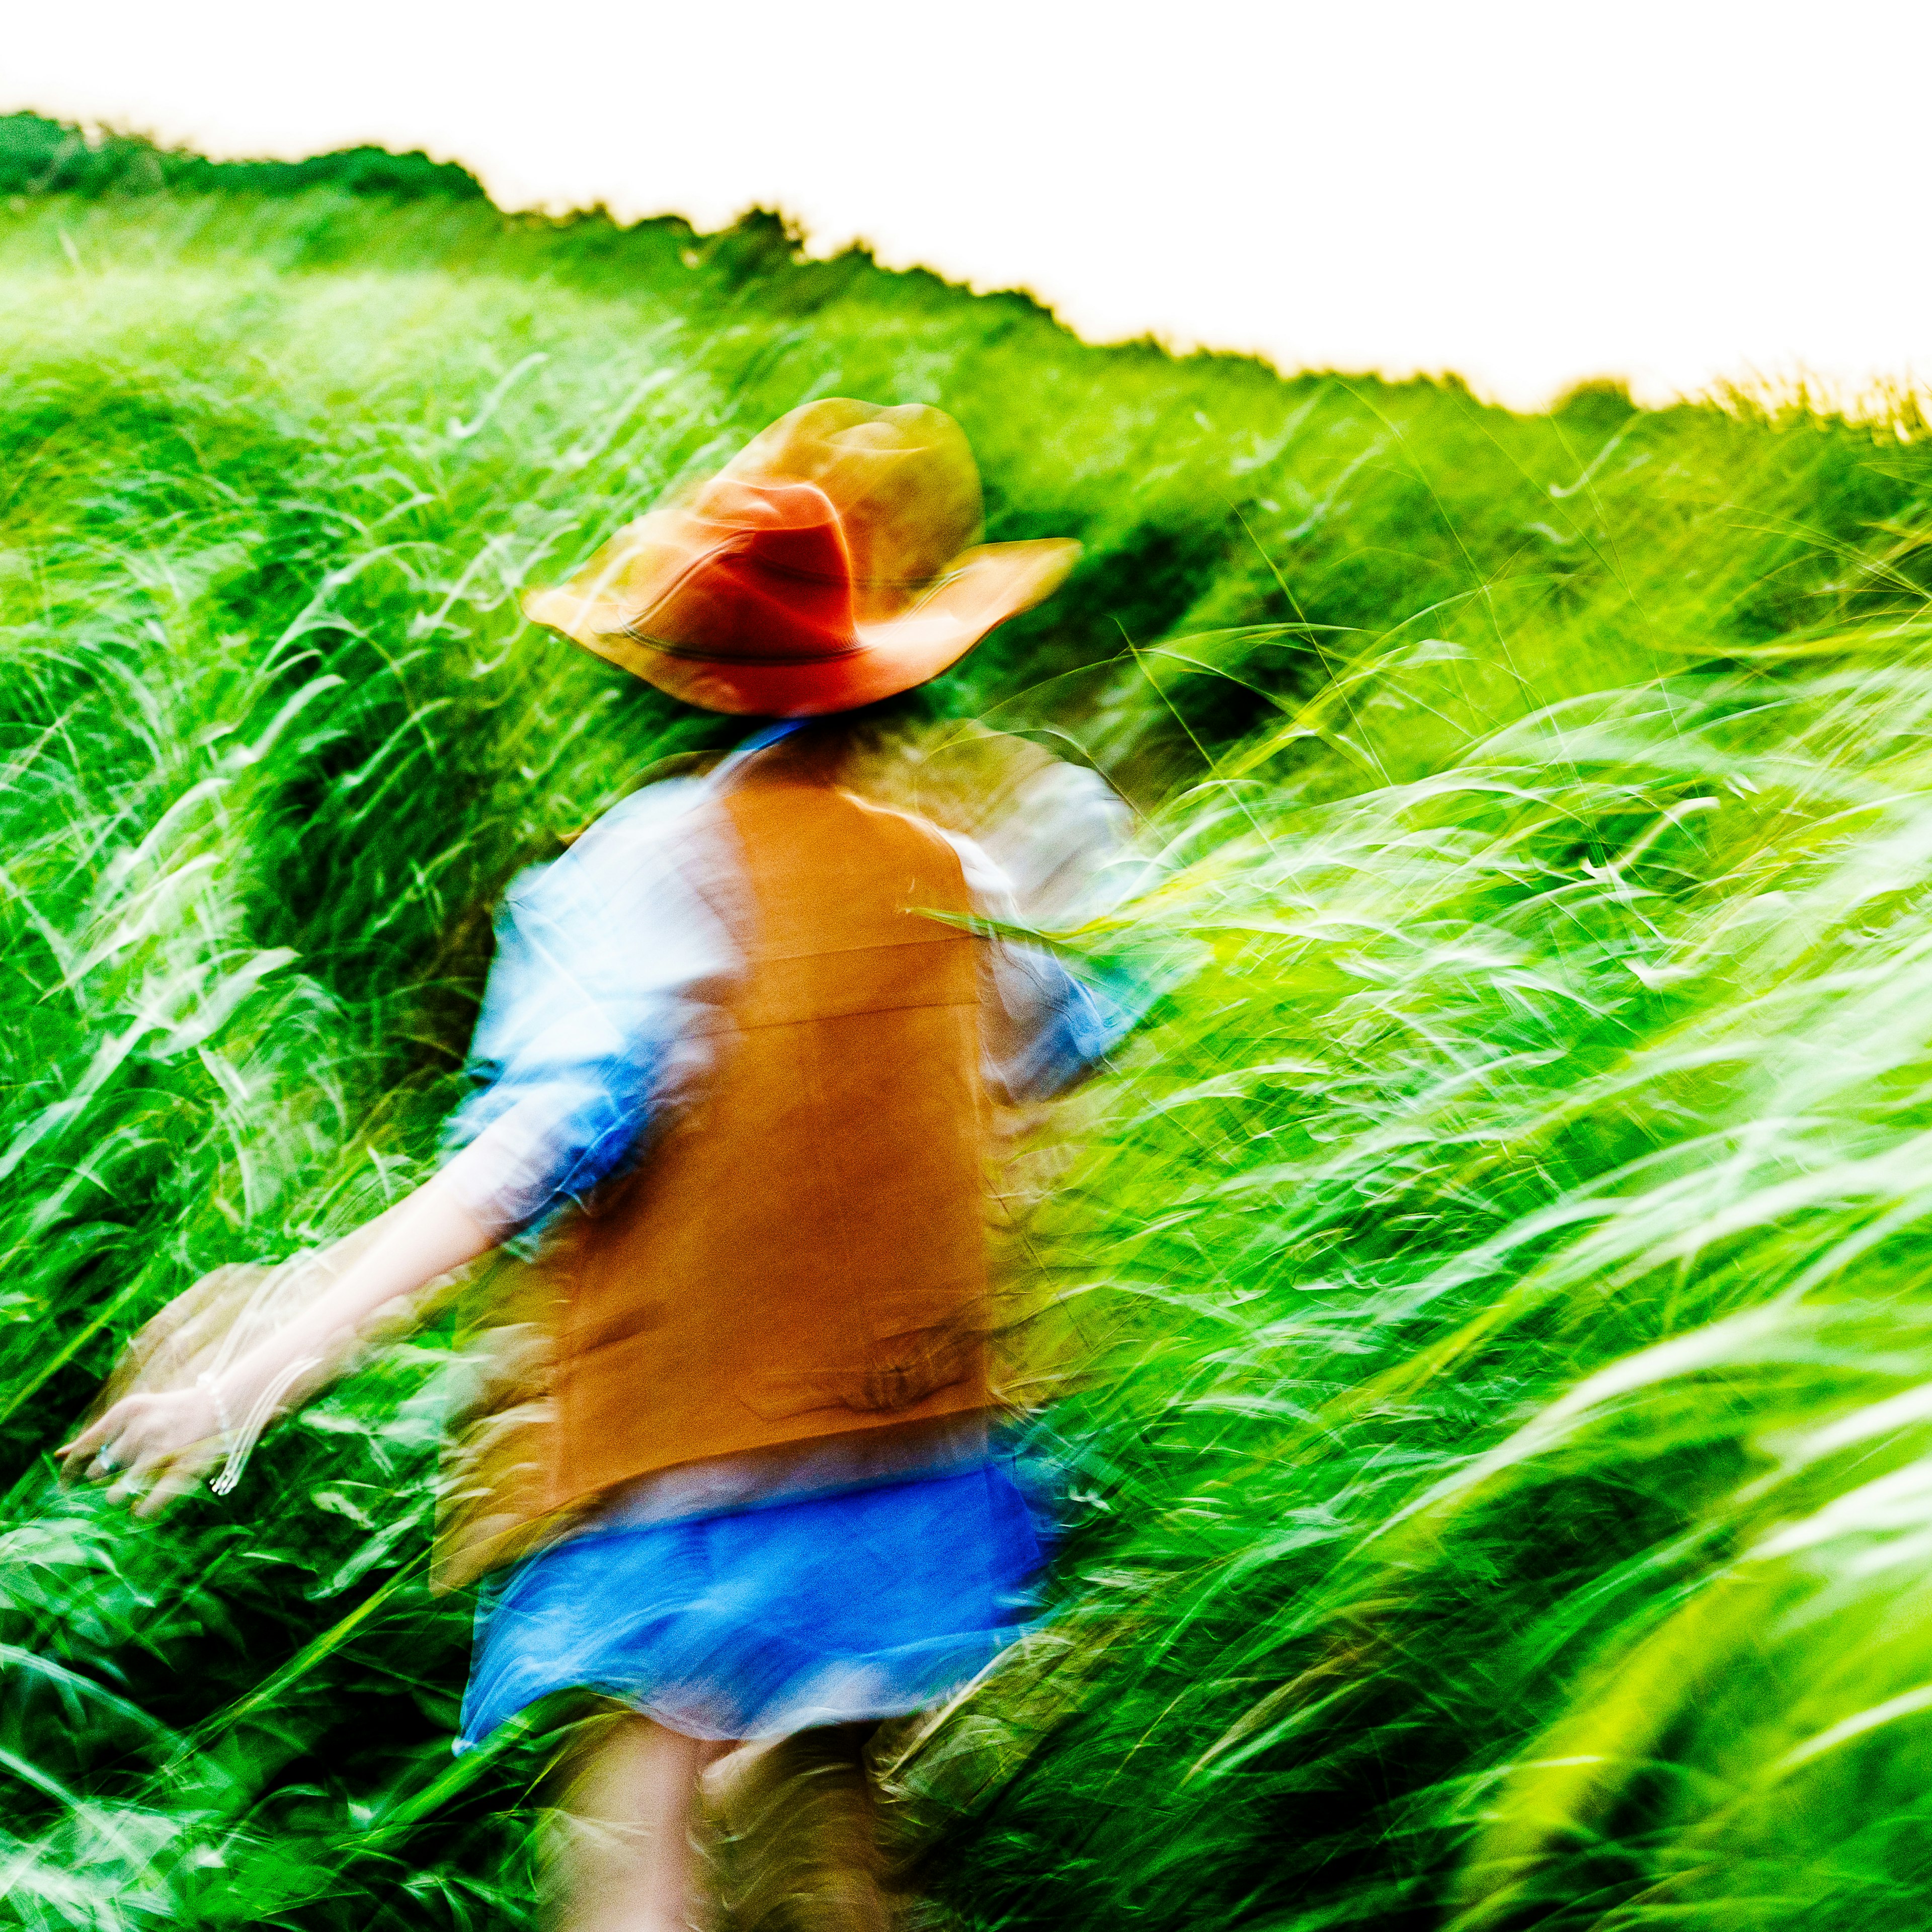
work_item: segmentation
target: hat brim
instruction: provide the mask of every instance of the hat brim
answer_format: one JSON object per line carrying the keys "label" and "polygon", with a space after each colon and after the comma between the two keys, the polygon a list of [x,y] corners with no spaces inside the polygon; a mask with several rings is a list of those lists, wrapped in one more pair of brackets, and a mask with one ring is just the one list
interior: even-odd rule
{"label": "hat brim", "polygon": [[868,706],[917,687],[950,668],[998,625],[1040,602],[1063,582],[1082,554],[1078,542],[1055,539],[982,546],[962,554],[915,605],[890,620],[856,626],[850,649],[818,657],[729,658],[656,643],[627,628],[630,616],[613,600],[556,590],[534,592],[524,601],[525,615],[684,701],[721,714],[791,718],[819,716]]}

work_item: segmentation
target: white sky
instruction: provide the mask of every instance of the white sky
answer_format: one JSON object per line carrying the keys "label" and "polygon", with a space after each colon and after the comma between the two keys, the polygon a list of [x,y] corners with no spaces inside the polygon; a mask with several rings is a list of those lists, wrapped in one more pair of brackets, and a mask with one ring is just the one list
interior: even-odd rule
{"label": "white sky", "polygon": [[1874,379],[1932,374],[1932,272],[1924,96],[1932,52],[1932,0],[95,0],[64,6],[0,0],[0,104],[138,129],[221,155],[297,155],[364,140],[464,160],[506,206],[606,204],[625,216],[676,210],[710,228],[760,202],[800,218],[821,251],[862,236],[893,266],[921,262],[980,287],[1026,286],[1095,340],[1141,334],[1266,353],[1281,365],[1462,371],[1485,393],[1532,405],[1578,376],[1622,373],[1650,398],[1725,378],[1812,372],[1855,390]]}

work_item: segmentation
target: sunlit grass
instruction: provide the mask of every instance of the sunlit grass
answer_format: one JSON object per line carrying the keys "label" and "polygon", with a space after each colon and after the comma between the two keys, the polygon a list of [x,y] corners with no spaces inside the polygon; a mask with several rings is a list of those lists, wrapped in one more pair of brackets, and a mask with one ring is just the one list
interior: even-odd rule
{"label": "sunlit grass", "polygon": [[[1312,806],[1268,790],[1192,807],[1219,824],[1140,917],[1208,959],[1124,1078],[1082,1196],[1061,1214],[1069,1294],[1119,1334],[1114,1372],[1056,1418],[1089,1496],[1061,1624],[958,1720],[997,1732],[1001,1797],[966,1834],[979,1880],[1034,1921],[1198,1922],[1204,1900],[1228,1923],[1426,1922],[1460,1907],[1474,1923],[1810,1922],[1822,1895],[1858,1923],[1892,1924],[1924,1867],[1916,1772],[1932,1650],[1922,1614],[1932,1362],[1921,1223],[1932,1205],[1924,754],[1932,633],[1901,623],[1879,655],[1858,638],[1822,673],[1707,672],[1535,715],[1424,780]],[[973,1814],[978,1802],[950,1781],[944,1730],[909,1791]]]}
{"label": "sunlit grass", "polygon": [[1913,1924],[1932,1881],[1924,1780],[1932,1324],[1920,1221],[1932,1201],[1932,830],[1924,448],[1913,427],[1708,408],[1640,415],[1601,391],[1538,419],[1480,409],[1454,386],[1275,377],[1250,364],[1084,350],[1036,311],[849,264],[796,266],[758,240],[502,222],[484,206],[391,205],[324,194],[26,202],[0,221],[0,1436],[8,1461],[0,1588],[0,1910],[32,1926],[519,1923],[530,1910],[524,1834],[542,1736],[451,1760],[468,1606],[427,1592],[425,1526],[448,1337],[434,1334],[359,1376],[268,1445],[237,1494],[142,1532],[52,1483],[45,1460],[132,1327],[208,1266],[277,1256],[392,1196],[434,1156],[502,885],[671,754],[724,738],[517,621],[514,589],[580,556],[622,515],[809,392],[940,402],[965,422],[986,467],[994,536],[1080,535],[1090,554],[1066,598],[968,661],[952,706],[1084,748],[1142,805],[1158,880],[1115,924],[1070,942],[1154,955],[1175,982],[1088,1111],[1090,1147],[1034,1235],[1060,1315],[1100,1364],[1046,1418],[1073,1496],[1054,1624],[935,1726],[890,1741],[888,1778],[937,1923],[1052,1926]]}

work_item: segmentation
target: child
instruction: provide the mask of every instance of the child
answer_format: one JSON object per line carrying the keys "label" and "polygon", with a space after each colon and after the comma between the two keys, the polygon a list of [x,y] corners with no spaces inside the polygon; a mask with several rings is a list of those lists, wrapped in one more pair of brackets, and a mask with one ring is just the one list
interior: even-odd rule
{"label": "child", "polygon": [[[1012,881],[972,842],[854,794],[855,716],[925,682],[1061,580],[1078,546],[1047,542],[976,548],[980,486],[963,435],[938,410],[826,400],[794,410],[700,488],[628,526],[570,587],[532,596],[529,614],[694,705],[776,720],[708,778],[653,785],[618,806],[554,866],[519,881],[507,904],[473,1057],[484,1083],[454,1124],[454,1155],[434,1178],[330,1252],[301,1311],[234,1342],[190,1383],[122,1394],[62,1452],[152,1514],[220,1462],[230,1485],[259,1430],[339,1374],[374,1328],[406,1322],[426,1285],[518,1235],[538,1248],[521,1399],[500,1406],[460,1466],[467,1516],[442,1551],[446,1581],[515,1566],[486,1594],[458,1748],[552,1691],[600,1692],[614,1712],[585,1728],[553,1904],[570,1926],[672,1928],[688,1922],[688,1816],[700,1772],[736,1742],[866,1724],[944,1697],[1009,1642],[1040,1556],[1028,1508],[989,1440],[984,1193],[987,1102],[1050,1096],[1124,1032],[1126,1017],[1042,952],[975,935],[974,920],[1012,920]],[[1015,850],[1066,905],[1066,850],[1115,836],[1119,807],[1092,775],[1058,767]],[[854,1923],[878,1911],[855,1880]]]}

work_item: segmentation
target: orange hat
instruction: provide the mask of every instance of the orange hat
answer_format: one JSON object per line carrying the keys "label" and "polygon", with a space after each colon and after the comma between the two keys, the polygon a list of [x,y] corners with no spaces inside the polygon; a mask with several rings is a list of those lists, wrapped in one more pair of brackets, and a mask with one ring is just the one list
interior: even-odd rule
{"label": "orange hat", "polygon": [[864,706],[913,688],[941,672],[998,624],[1045,598],[1064,579],[1081,551],[1070,539],[974,546],[982,524],[980,486],[970,451],[957,424],[938,409],[828,399],[794,409],[753,440],[720,473],[622,529],[565,587],[531,592],[525,614],[686,701],[718,712],[806,717]]}

